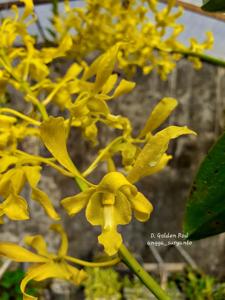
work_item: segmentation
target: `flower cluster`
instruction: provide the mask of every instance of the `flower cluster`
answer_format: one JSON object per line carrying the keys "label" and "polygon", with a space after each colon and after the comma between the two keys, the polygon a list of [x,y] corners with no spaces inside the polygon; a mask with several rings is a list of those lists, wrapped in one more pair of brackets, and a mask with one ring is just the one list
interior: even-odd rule
{"label": "flower cluster", "polygon": [[[61,39],[69,32],[71,37],[72,43],[70,51],[70,55],[79,61],[94,51],[99,51],[104,52],[110,47],[119,42],[127,43],[120,50],[118,57],[118,63],[121,68],[129,74],[135,74],[137,67],[142,69],[144,74],[149,74],[154,68],[159,73],[162,79],[166,79],[168,74],[174,69],[177,60],[183,57],[177,53],[185,51],[191,51],[201,53],[212,47],[213,39],[212,34],[208,32],[205,42],[201,43],[197,42],[196,39],[191,39],[189,46],[186,46],[179,41],[179,36],[185,28],[177,20],[182,14],[182,8],[174,9],[176,2],[175,0],[169,0],[166,5],[159,5],[157,0],[130,0],[126,1],[116,0],[87,0],[83,8],[77,7],[71,8],[67,0],[65,8],[65,16],[55,15],[53,21],[56,36],[60,45]],[[201,65],[200,60],[196,58],[190,57],[198,69]]]}
{"label": "flower cluster", "polygon": [[[38,187],[44,166],[52,167],[65,176],[75,179],[82,192],[62,199],[61,204],[68,214],[74,216],[84,208],[87,221],[94,226],[100,226],[102,231],[98,238],[99,243],[103,245],[105,253],[110,256],[117,255],[123,240],[118,227],[130,223],[133,215],[140,223],[148,220],[153,209],[151,202],[134,186],[140,179],[160,171],[164,168],[172,157],[168,152],[169,142],[179,136],[196,133],[186,127],[172,126],[157,130],[170,115],[177,105],[175,98],[164,98],[156,105],[139,134],[134,136],[131,122],[128,118],[113,113],[110,102],[132,91],[135,87],[135,83],[118,75],[118,68],[133,73],[138,65],[146,75],[155,67],[164,79],[174,66],[177,58],[176,50],[187,49],[176,40],[183,27],[175,22],[182,12],[173,12],[174,1],[168,1],[168,5],[161,10],[157,9],[157,1],[118,1],[87,1],[87,7],[70,9],[69,2],[65,1],[66,14],[62,17],[58,15],[53,16],[58,35],[54,45],[38,47],[36,39],[28,33],[28,26],[36,21],[32,0],[21,0],[26,6],[21,15],[16,5],[12,7],[15,16],[2,19],[0,26],[0,105],[0,224],[7,218],[16,222],[30,219],[29,201],[35,200],[41,205],[48,216],[55,221],[61,220],[60,213],[56,211],[47,193]],[[37,255],[15,244],[0,241],[0,254],[16,261],[36,263],[28,271],[21,285],[25,300],[35,299],[25,293],[26,283],[32,279],[39,281],[52,277],[62,278],[78,284],[87,277],[85,272],[70,265],[68,260],[84,266],[86,264],[78,259],[67,256],[68,240],[61,226],[57,224],[51,228],[61,234],[62,244],[57,254],[48,253],[43,238],[39,235],[26,238],[26,243],[37,251]],[[92,163],[84,170],[79,170],[70,155],[67,144],[72,129],[79,129],[87,140],[94,146],[98,143],[98,130],[103,125],[115,130],[116,137],[99,151]],[[23,141],[34,136],[40,145],[45,146],[49,153],[47,157],[28,152],[23,146]],[[101,164],[107,165],[107,171],[98,184],[90,181],[88,176]],[[190,47],[191,51],[201,52],[211,44],[211,37],[203,46],[192,40]],[[85,56],[92,54],[99,49],[100,53],[90,64],[85,60]],[[24,199],[23,190],[29,186],[31,193],[31,200]],[[60,72],[57,66],[67,61],[65,72]],[[154,22],[149,21],[149,10],[154,14]],[[115,158],[121,155],[121,165],[117,164]],[[103,262],[104,265],[118,261],[113,258],[111,262]],[[169,27],[171,35],[166,34]],[[75,29],[74,35],[71,29]]]}

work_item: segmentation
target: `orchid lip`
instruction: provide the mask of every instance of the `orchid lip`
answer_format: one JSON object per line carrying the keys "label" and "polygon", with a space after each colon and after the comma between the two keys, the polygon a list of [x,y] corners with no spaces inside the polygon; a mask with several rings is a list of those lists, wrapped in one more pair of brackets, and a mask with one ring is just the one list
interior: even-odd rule
{"label": "orchid lip", "polygon": [[106,230],[110,230],[113,226],[113,206],[111,205],[106,205],[108,206],[104,206],[103,210],[104,214],[104,225],[103,229]]}

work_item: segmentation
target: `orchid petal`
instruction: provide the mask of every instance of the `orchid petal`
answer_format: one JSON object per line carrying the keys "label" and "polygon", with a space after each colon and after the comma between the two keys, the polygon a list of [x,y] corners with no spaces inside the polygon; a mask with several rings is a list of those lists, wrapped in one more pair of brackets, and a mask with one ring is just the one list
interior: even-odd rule
{"label": "orchid petal", "polygon": [[76,214],[82,210],[87,204],[92,194],[95,189],[93,188],[91,188],[86,191],[82,192],[77,195],[72,196],[64,198],[61,202],[61,204],[70,216]]}
{"label": "orchid petal", "polygon": [[114,69],[117,57],[118,51],[120,46],[119,43],[114,46],[110,48],[107,52],[103,54],[99,66],[98,64],[98,68],[96,71],[96,77],[95,86],[95,90],[97,90],[103,86],[107,81],[109,77],[112,73]]}
{"label": "orchid petal", "polygon": [[78,172],[77,171],[68,153],[66,144],[67,138],[67,129],[65,125],[64,120],[62,117],[54,118],[55,117],[50,117],[50,118],[41,124],[40,129],[40,135],[43,142],[49,151],[62,165],[76,176]]}
{"label": "orchid petal", "polygon": [[155,173],[157,173],[164,169],[172,158],[172,156],[171,155],[163,154],[161,158],[157,164],[152,166],[151,167],[151,162],[147,165],[144,167],[146,168],[138,169],[135,174],[135,172],[130,173],[128,176],[129,181],[132,183],[134,183],[138,181],[143,177],[151,175]]}
{"label": "orchid petal", "polygon": [[0,160],[0,173],[1,173],[5,172],[8,168],[10,166],[17,163],[18,162],[18,158],[14,156],[6,155],[4,155]]}
{"label": "orchid petal", "polygon": [[134,88],[136,84],[135,82],[128,81],[124,79],[122,79],[112,96],[112,98],[116,98],[120,96],[131,92]]}
{"label": "orchid petal", "polygon": [[114,87],[118,78],[118,75],[117,74],[114,74],[110,75],[108,79],[102,88],[102,90],[101,90],[103,94],[107,94],[111,92],[111,91]]}
{"label": "orchid petal", "polygon": [[8,218],[12,220],[25,220],[29,219],[28,206],[26,200],[22,197],[17,194],[13,191],[12,192],[2,204],[0,204],[0,206],[5,215],[7,215]]}
{"label": "orchid petal", "polygon": [[132,205],[133,211],[134,209],[134,214],[137,220],[141,221],[139,222],[144,222],[148,220],[153,209],[153,207],[151,203],[148,200],[142,193],[138,192],[136,196],[130,199]]}
{"label": "orchid petal", "polygon": [[164,153],[167,151],[170,140],[178,137],[182,135],[191,134],[197,135],[196,133],[186,127],[170,126],[160,131],[155,135],[150,137],[148,141],[139,154],[135,162],[133,167],[128,174],[127,179],[132,182],[135,181],[134,178],[136,179],[136,174],[140,174],[144,173],[146,166],[151,166],[153,167],[157,165],[161,159]]}
{"label": "orchid petal", "polygon": [[104,208],[101,201],[101,197],[104,195],[101,193],[94,193],[93,195],[88,202],[87,207],[85,213],[86,213],[86,217],[89,223],[93,225],[94,225],[104,226]]}
{"label": "orchid petal", "polygon": [[6,242],[0,242],[0,255],[3,256],[4,256],[14,261],[19,262],[33,262],[38,263],[36,262],[42,263],[48,261],[48,259],[42,256],[36,254],[14,243]]}
{"label": "orchid petal", "polygon": [[58,251],[58,256],[61,257],[66,256],[68,249],[68,239],[66,233],[63,228],[60,224],[53,224],[50,228],[60,234],[61,239],[61,243],[60,247]]}
{"label": "orchid petal", "polygon": [[105,252],[110,256],[115,255],[118,251],[118,250],[122,243],[122,236],[115,230],[117,229],[113,229],[111,230],[104,230],[101,235],[98,236],[98,239],[99,243],[103,245],[104,247]]}
{"label": "orchid petal", "polygon": [[25,4],[25,9],[23,14],[22,19],[26,19],[28,16],[32,14],[34,8],[33,1],[34,0],[19,0]]}
{"label": "orchid petal", "polygon": [[36,186],[40,180],[41,175],[40,172],[42,168],[40,167],[42,166],[23,166],[22,168],[25,174],[27,180],[31,187],[36,187]]}
{"label": "orchid petal", "polygon": [[36,250],[38,254],[40,254],[42,256],[48,257],[48,253],[46,243],[42,236],[40,235],[37,235],[33,236],[26,236],[24,240],[26,244],[30,246]]}
{"label": "orchid petal", "polygon": [[39,203],[44,209],[47,215],[51,218],[55,220],[59,220],[60,218],[60,217],[53,206],[47,194],[45,193],[41,190],[37,188],[32,188],[32,199]]}
{"label": "orchid petal", "polygon": [[176,107],[178,103],[177,104],[177,100],[173,98],[165,97],[157,104],[151,113],[144,127],[140,133],[139,136],[140,138],[145,136],[148,133],[153,131],[157,128],[169,117],[172,112]]}
{"label": "orchid petal", "polygon": [[122,186],[128,186],[132,189],[135,189],[135,187],[128,181],[124,175],[118,172],[111,172],[107,174],[103,177],[97,188],[97,191],[106,191],[114,193],[119,190]]}
{"label": "orchid petal", "polygon": [[44,264],[38,265],[31,268],[29,269],[27,274],[22,281],[20,287],[23,294],[23,300],[37,300],[38,298],[30,295],[25,292],[26,287],[29,282],[29,281],[33,280],[38,281],[42,281],[49,278],[57,278],[62,279],[69,280],[71,276],[70,272],[65,268],[64,264],[50,262]]}

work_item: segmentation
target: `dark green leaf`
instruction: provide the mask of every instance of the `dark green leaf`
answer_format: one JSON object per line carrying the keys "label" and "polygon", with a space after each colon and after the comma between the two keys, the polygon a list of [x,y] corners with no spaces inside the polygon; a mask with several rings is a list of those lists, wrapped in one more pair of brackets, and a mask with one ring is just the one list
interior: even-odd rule
{"label": "dark green leaf", "polygon": [[54,15],[58,15],[59,14],[58,1],[59,0],[52,0],[52,11]]}
{"label": "dark green leaf", "polygon": [[202,9],[210,12],[225,12],[225,1],[223,0],[203,0],[203,4]]}
{"label": "dark green leaf", "polygon": [[225,133],[224,133],[210,151],[202,163],[194,181],[187,204],[184,223],[184,231],[188,234],[189,238],[194,240],[203,238],[217,234],[225,231]]}

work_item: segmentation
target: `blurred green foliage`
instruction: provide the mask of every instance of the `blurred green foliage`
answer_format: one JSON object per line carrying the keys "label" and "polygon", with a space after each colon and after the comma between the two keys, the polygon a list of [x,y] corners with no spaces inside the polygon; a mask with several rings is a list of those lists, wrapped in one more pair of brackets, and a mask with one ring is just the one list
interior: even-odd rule
{"label": "blurred green foliage", "polygon": [[[146,300],[155,299],[154,295],[148,290],[146,288],[137,277],[129,276],[123,276],[112,268],[106,268],[102,269],[96,268],[88,268],[87,270],[89,277],[84,284],[85,290],[85,300],[115,300],[119,299],[132,300]],[[225,283],[219,283],[215,277],[204,274],[202,271],[193,269],[189,267],[182,272],[176,273],[169,277],[167,291],[172,300],[225,300]]]}
{"label": "blurred green foliage", "polygon": [[87,268],[86,270],[88,274],[88,279],[84,282],[85,292],[86,299],[90,300],[95,299],[99,299],[103,298],[109,300],[113,299],[114,300],[121,299],[121,295],[120,291],[122,286],[122,282],[120,281],[119,274],[118,272],[111,268]]}
{"label": "blurred green foliage", "polygon": [[207,275],[202,272],[198,270],[194,270],[188,267],[184,272],[174,274],[170,279],[169,283],[169,287],[175,284],[180,291],[181,291],[185,298],[185,300],[225,300],[225,284],[219,284],[215,277]]}
{"label": "blurred green foliage", "polygon": [[[15,269],[17,270],[10,271],[6,271],[0,281],[0,300],[21,300],[23,299],[22,294],[20,290],[20,283],[25,275],[25,272],[21,269]],[[35,294],[36,293],[36,289],[31,285],[27,290],[27,292],[31,295]]]}
{"label": "blurred green foliage", "polygon": [[[123,277],[116,271],[112,268],[87,268],[86,270],[89,276],[87,280],[84,283],[85,300],[92,300],[102,299],[107,300],[117,300],[121,299],[130,300],[145,300],[154,299],[154,297],[144,286],[137,277],[133,277],[127,276]],[[169,278],[168,287],[168,291],[173,300],[177,300],[181,299],[188,300],[225,300],[225,283],[219,283],[215,277],[207,275],[200,271],[187,268],[184,272],[176,273]],[[21,280],[22,280],[25,274],[22,269],[16,269],[18,270],[4,272],[5,273],[0,281],[0,300],[22,300],[22,295],[19,288]],[[29,294],[33,295],[37,294],[37,288],[32,283],[28,288]]]}
{"label": "blurred green foliage", "polygon": [[144,300],[155,299],[155,298],[152,293],[148,290],[136,276],[133,278],[128,277],[130,276],[125,276],[123,280],[123,290],[124,298],[127,300],[135,300],[139,299]]}

